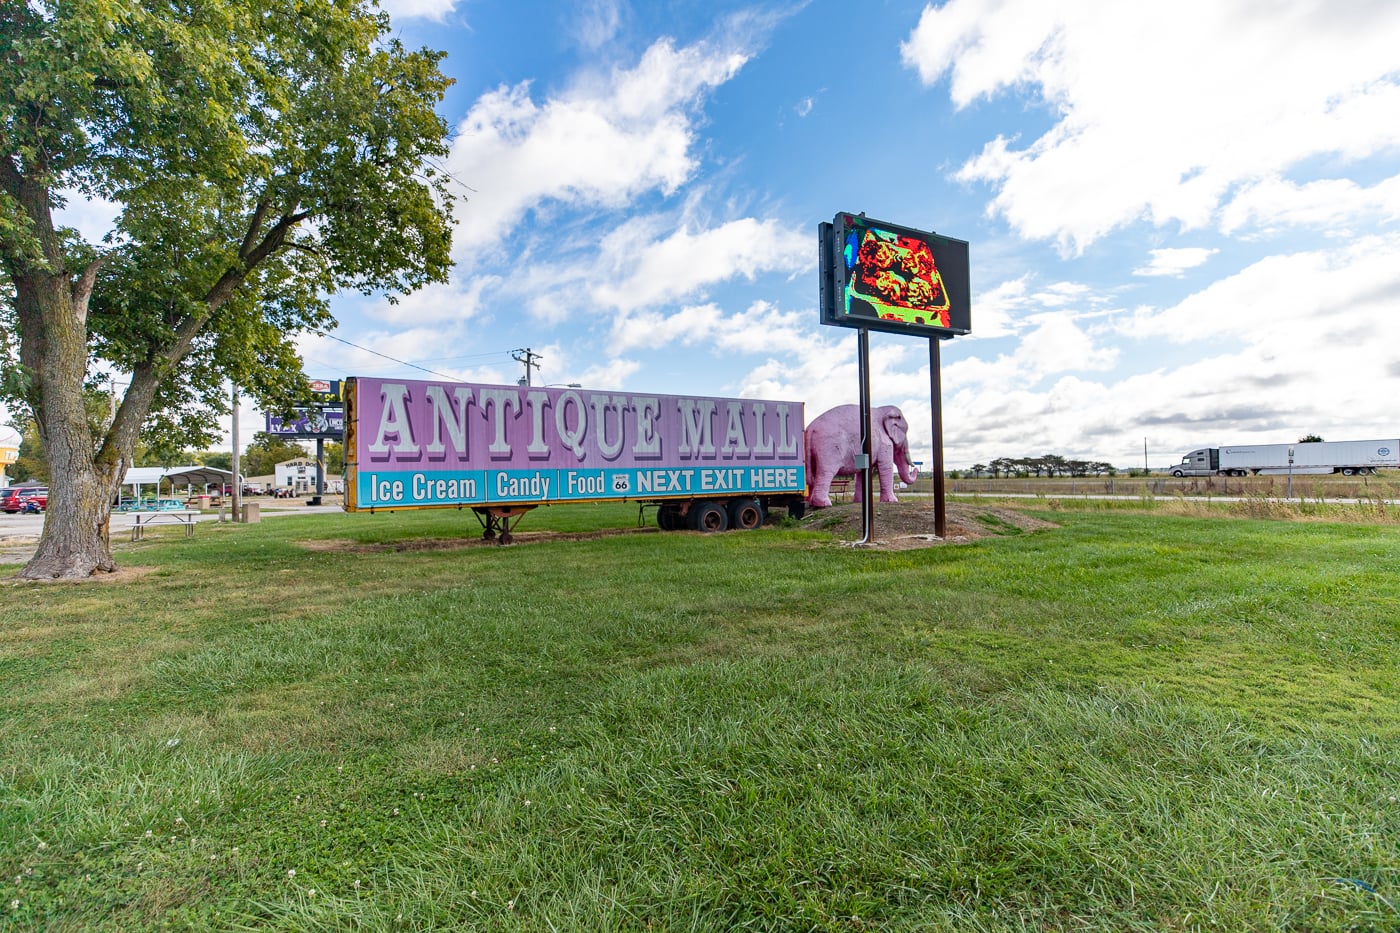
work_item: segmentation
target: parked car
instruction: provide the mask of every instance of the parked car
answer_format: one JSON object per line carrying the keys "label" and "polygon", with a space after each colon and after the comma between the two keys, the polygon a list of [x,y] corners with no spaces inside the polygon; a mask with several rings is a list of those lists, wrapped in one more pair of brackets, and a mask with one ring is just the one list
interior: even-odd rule
{"label": "parked car", "polygon": [[39,510],[46,508],[49,491],[47,487],[37,486],[17,486],[0,490],[0,511],[10,514],[21,512],[24,508],[27,500],[33,499]]}

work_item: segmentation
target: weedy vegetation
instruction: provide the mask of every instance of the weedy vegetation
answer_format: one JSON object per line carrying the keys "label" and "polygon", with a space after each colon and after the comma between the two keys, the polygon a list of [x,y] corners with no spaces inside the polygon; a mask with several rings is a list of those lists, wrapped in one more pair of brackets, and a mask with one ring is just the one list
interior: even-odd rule
{"label": "weedy vegetation", "polygon": [[[969,545],[886,552],[838,547],[826,533],[780,526],[726,535],[638,534],[493,547],[414,549],[411,542],[480,535],[469,515],[448,512],[312,516],[162,535],[116,548],[118,564],[139,570],[121,583],[0,585],[0,927],[22,930],[550,930],[1194,930],[1397,930],[1400,915],[1400,528],[1322,515],[1282,522],[1060,500],[1053,531],[989,536]],[[632,507],[542,508],[521,529],[575,531],[634,524]]]}

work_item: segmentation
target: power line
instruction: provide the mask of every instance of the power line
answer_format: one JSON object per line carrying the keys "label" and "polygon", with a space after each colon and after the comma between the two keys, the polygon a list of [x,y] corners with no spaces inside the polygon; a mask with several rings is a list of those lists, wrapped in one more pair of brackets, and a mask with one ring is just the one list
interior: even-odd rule
{"label": "power line", "polygon": [[456,378],[447,374],[432,370],[412,362],[404,361],[372,349],[360,346],[342,338],[337,337],[331,334],[324,334],[323,336],[351,347],[383,358],[399,364],[411,367],[418,370],[450,380]]}
{"label": "power line", "polygon": [[531,371],[539,368],[539,362],[543,357],[539,354],[533,353],[532,348],[519,348],[511,351],[512,358],[525,365],[525,375],[522,384],[528,386],[532,384]]}

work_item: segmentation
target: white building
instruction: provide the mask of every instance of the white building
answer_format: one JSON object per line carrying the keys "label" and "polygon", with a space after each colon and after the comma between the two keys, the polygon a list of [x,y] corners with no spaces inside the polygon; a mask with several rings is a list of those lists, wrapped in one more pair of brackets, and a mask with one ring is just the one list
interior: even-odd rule
{"label": "white building", "polygon": [[[297,458],[276,464],[274,470],[274,479],[277,490],[289,490],[293,495],[314,494],[316,490],[317,467],[314,458]],[[343,481],[341,477],[327,475],[324,482],[324,492],[329,493],[339,493],[343,491]]]}

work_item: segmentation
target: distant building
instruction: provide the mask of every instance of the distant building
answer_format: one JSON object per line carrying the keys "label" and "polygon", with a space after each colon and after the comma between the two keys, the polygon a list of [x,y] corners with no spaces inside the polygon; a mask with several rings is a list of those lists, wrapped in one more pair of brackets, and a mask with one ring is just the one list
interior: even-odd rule
{"label": "distant building", "polygon": [[[274,473],[276,489],[289,492],[293,495],[313,494],[316,490],[317,467],[314,458],[297,458],[276,464]],[[326,493],[339,493],[343,491],[343,480],[338,476],[326,476],[324,488]]]}

